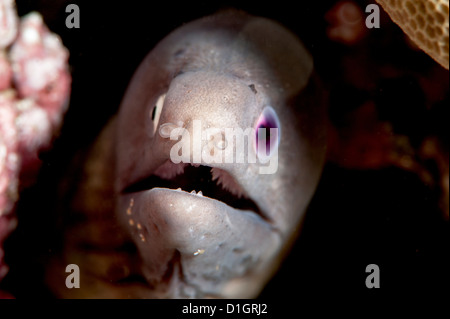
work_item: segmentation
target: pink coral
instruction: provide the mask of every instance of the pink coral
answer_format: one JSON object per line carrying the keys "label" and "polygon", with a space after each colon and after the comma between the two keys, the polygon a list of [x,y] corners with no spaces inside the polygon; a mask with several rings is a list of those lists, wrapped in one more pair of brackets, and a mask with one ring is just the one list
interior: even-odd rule
{"label": "pink coral", "polygon": [[0,171],[0,216],[4,215],[11,210],[14,202],[17,198],[17,172],[19,169],[19,164],[17,154],[17,149],[18,145],[17,140],[17,131],[15,127],[15,120],[17,113],[14,107],[14,102],[10,92],[3,93],[0,93]]}
{"label": "pink coral", "polygon": [[13,70],[14,83],[20,97],[33,99],[41,107],[45,109],[51,120],[52,124],[56,124],[60,121],[61,111],[61,106],[65,101],[68,95],[70,80],[67,68],[68,52],[62,45],[60,38],[56,35],[49,32],[38,13],[31,13],[21,19],[19,35],[17,39],[12,46],[10,52],[10,58]]}
{"label": "pink coral", "polygon": [[0,92],[9,88],[11,84],[12,74],[12,69],[10,64],[5,53],[5,52],[0,50]]}
{"label": "pink coral", "polygon": [[13,42],[16,37],[17,31],[17,24],[18,18],[15,9],[13,0],[1,0],[0,3],[0,50],[7,47]]}
{"label": "pink coral", "polygon": [[14,104],[10,92],[0,93],[0,280],[5,276],[8,269],[4,262],[4,252],[2,248],[4,239],[12,230],[15,226],[15,216],[10,213],[18,196],[18,175],[19,165],[17,153],[17,133],[15,129],[15,122],[16,112],[14,108]]}
{"label": "pink coral", "polygon": [[[70,93],[71,76],[68,70],[68,52],[57,35],[51,33],[46,27],[40,14],[33,12],[23,17],[19,20],[12,0],[0,0],[0,280],[6,275],[8,268],[4,262],[3,242],[15,227],[17,220],[13,210],[19,194],[19,187],[30,183],[34,179],[41,164],[38,155],[42,150],[49,147],[53,136],[60,126],[63,114],[66,110]],[[0,291],[0,298],[11,296]]]}

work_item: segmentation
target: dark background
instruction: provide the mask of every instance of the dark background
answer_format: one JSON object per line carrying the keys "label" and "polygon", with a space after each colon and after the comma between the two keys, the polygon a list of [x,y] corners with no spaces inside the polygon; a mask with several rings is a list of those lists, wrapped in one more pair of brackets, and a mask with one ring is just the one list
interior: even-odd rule
{"label": "dark background", "polygon": [[[345,71],[340,60],[352,51],[330,41],[325,32],[327,25],[324,16],[336,1],[268,2],[243,3],[239,1],[187,1],[176,3],[169,1],[148,2],[140,1],[30,1],[17,1],[19,16],[35,10],[42,13],[46,23],[52,31],[59,34],[70,53],[70,63],[73,80],[71,101],[61,134],[52,151],[43,155],[44,165],[37,184],[22,194],[18,212],[20,226],[7,242],[6,260],[11,265],[11,272],[2,284],[18,298],[51,297],[42,286],[38,261],[50,233],[46,229],[48,201],[55,193],[56,182],[77,150],[86,148],[95,137],[110,116],[116,112],[128,83],[139,63],[155,44],[172,30],[191,20],[231,7],[277,20],[297,34],[313,54],[317,71],[333,99],[330,105],[330,121],[338,126],[349,110],[345,105],[358,103],[357,99],[364,99],[372,93],[351,94],[353,89],[339,81]],[[449,248],[448,224],[439,207],[440,190],[423,183],[416,174],[394,167],[375,169],[348,169],[329,161],[325,167],[322,179],[305,219],[302,231],[293,250],[279,271],[263,292],[261,298],[268,300],[280,300],[294,308],[309,300],[339,300],[350,305],[355,301],[392,300],[405,296],[420,297],[435,293],[448,292]],[[382,96],[384,101],[398,101],[384,116],[413,139],[419,139],[432,131],[443,139],[448,153],[446,126],[448,119],[448,106],[436,106],[431,113],[425,112],[414,82],[401,77],[399,82],[403,89],[399,91],[385,89],[391,96]],[[404,37],[396,25],[391,25],[372,31],[370,42],[366,43],[368,63],[388,62],[419,73],[427,70],[435,63],[421,52],[411,52],[404,42],[395,39]],[[81,13],[81,29],[67,29],[65,25],[65,6],[69,3],[78,3]],[[367,289],[365,284],[367,264],[378,264],[381,272],[381,289]],[[358,1],[364,9],[367,1]]]}

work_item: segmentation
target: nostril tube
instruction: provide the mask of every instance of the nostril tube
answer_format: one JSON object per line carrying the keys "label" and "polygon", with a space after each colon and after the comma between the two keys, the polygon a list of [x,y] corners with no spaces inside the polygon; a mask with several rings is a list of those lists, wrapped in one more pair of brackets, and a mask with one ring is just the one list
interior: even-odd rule
{"label": "nostril tube", "polygon": [[226,141],[225,135],[222,131],[221,133],[215,135],[217,136],[214,138],[215,142],[214,145],[217,149],[221,150],[225,150],[227,148],[228,144],[227,139]]}
{"label": "nostril tube", "polygon": [[[183,122],[179,121],[178,124],[169,123],[165,123],[160,126],[159,131],[160,136],[164,138],[170,138],[172,133],[172,132],[177,136],[183,131],[179,132],[179,129],[182,129],[184,130],[183,126]],[[178,130],[174,132],[175,129],[178,129]]]}

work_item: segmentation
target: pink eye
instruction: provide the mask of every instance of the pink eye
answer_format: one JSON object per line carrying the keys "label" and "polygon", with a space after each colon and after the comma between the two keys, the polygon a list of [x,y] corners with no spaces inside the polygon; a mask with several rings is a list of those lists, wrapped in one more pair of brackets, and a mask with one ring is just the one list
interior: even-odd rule
{"label": "pink eye", "polygon": [[255,128],[255,147],[258,158],[267,160],[270,157],[277,151],[280,139],[280,123],[277,115],[275,111],[271,106],[266,106],[263,110],[257,121]]}

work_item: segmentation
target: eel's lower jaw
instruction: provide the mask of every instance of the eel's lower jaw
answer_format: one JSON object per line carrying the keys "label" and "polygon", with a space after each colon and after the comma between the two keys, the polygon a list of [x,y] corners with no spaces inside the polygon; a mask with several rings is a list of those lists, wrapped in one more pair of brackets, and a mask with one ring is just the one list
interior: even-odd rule
{"label": "eel's lower jaw", "polygon": [[166,297],[200,297],[209,296],[243,298],[255,297],[260,285],[264,283],[264,277],[270,275],[270,268],[280,250],[282,239],[279,233],[268,223],[252,211],[235,209],[219,201],[201,195],[180,190],[155,187],[149,190],[126,194],[119,196],[119,218],[128,230],[137,247],[142,260],[142,272],[152,290],[160,294],[159,288],[171,290]]}
{"label": "eel's lower jaw", "polygon": [[207,196],[212,189],[218,192],[224,190],[212,179],[205,180],[204,172],[210,172],[211,168],[204,166],[193,167],[188,164],[181,173],[167,180],[153,175],[126,188],[119,196],[117,215],[122,224],[126,227],[139,252],[142,262],[142,273],[149,284],[149,290],[153,290],[158,296],[167,292],[166,297],[202,297],[209,296],[239,298],[255,297],[269,273],[281,246],[282,237],[273,224],[262,216],[253,201],[226,192],[219,194],[220,198],[232,199],[240,207],[234,207],[216,198]]}

